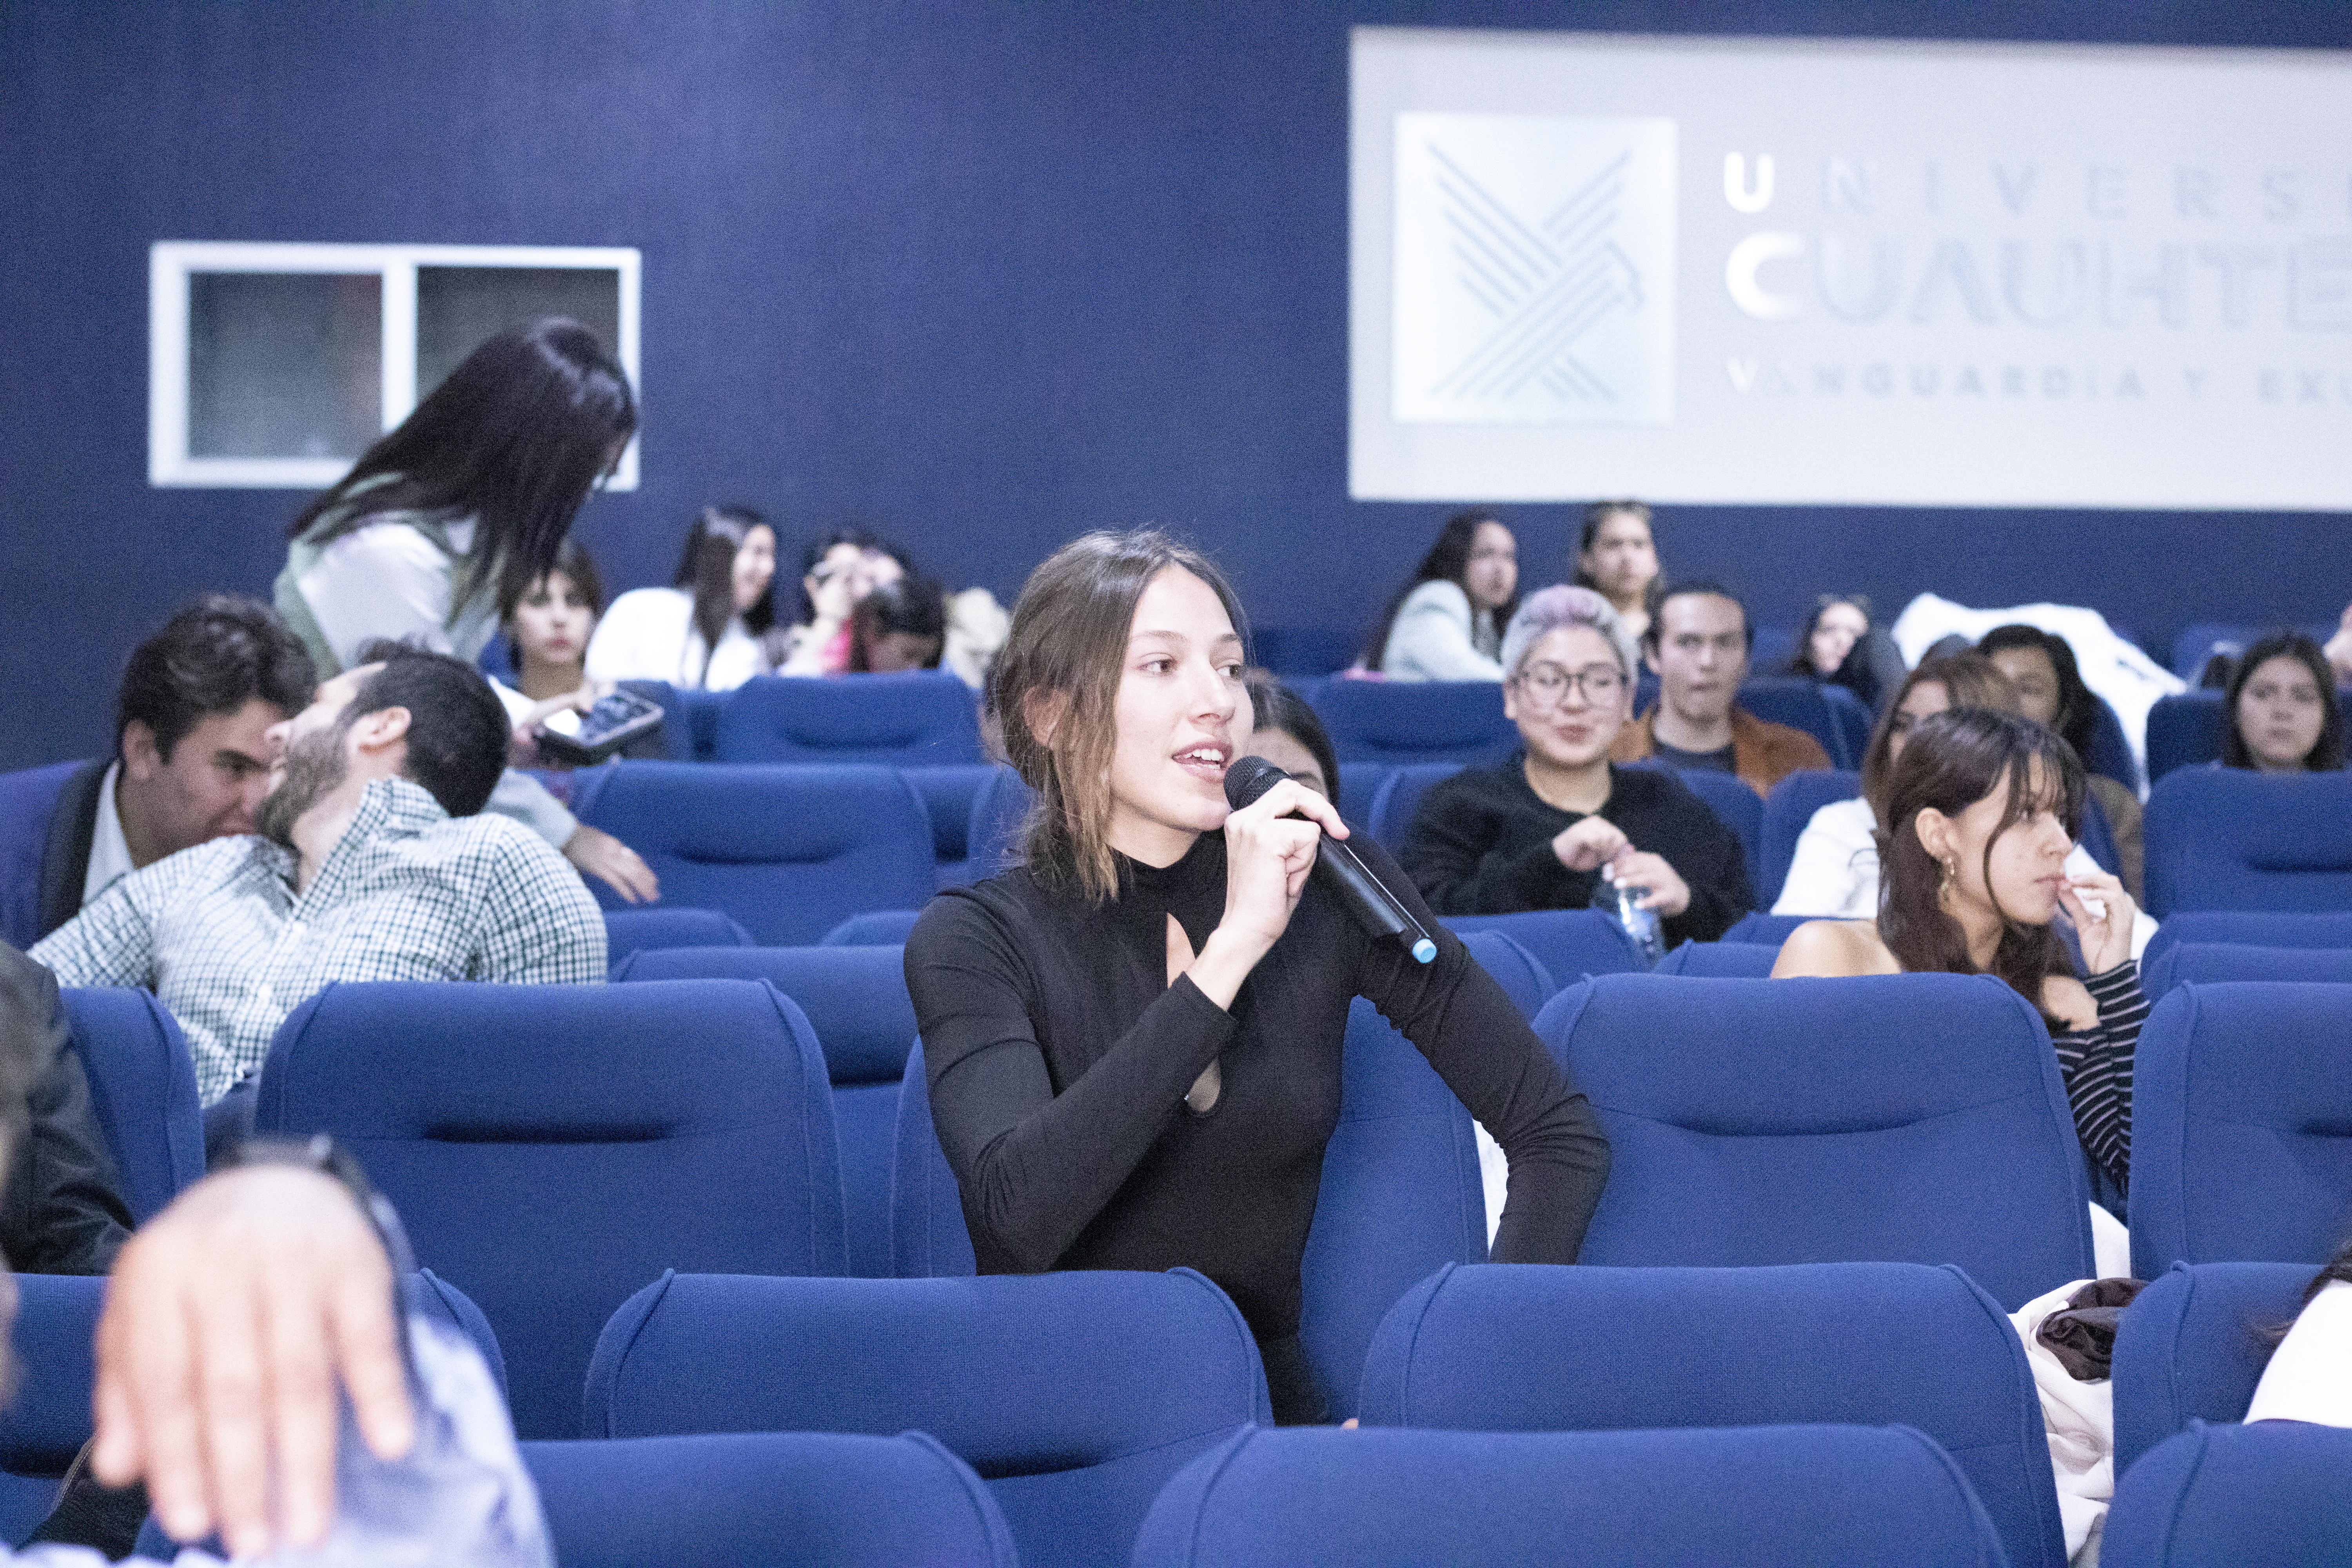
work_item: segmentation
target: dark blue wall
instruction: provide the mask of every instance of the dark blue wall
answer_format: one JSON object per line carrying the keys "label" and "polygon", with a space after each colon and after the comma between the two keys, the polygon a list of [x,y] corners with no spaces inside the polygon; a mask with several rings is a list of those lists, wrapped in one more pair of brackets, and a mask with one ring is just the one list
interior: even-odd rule
{"label": "dark blue wall", "polygon": [[[0,768],[101,749],[115,675],[129,647],[200,588],[268,590],[296,493],[150,489],[145,483],[146,247],[159,238],[637,245],[644,252],[645,487],[592,501],[580,527],[619,587],[657,579],[694,505],[739,499],[779,515],[788,538],[853,518],[898,534],[940,575],[1011,595],[1040,555],[1083,527],[1163,522],[1205,542],[1234,574],[1260,624],[1361,624],[1417,555],[1443,508],[1355,504],[1346,499],[1348,29],[1351,22],[2346,47],[2352,10],[2331,0],[2198,0],[2096,5],[1972,0],[1619,0],[1619,4],[771,5],[726,3],[0,4]],[[2192,618],[2332,617],[2352,587],[2341,517],[1685,508],[1661,520],[1669,560],[1743,581],[1766,620],[1789,621],[1823,586],[1861,587],[1893,606],[1923,587],[1979,604],[2045,597],[2098,605],[2156,641]],[[1531,582],[1555,574],[1567,509],[1521,511]]]}

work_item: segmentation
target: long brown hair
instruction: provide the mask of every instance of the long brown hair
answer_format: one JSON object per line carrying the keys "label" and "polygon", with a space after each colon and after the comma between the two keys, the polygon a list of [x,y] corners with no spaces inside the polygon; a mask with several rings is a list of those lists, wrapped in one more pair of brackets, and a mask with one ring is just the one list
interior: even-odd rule
{"label": "long brown hair", "polygon": [[1887,786],[1887,810],[1876,835],[1881,864],[1879,935],[1906,972],[1980,973],[1969,955],[1964,929],[1938,898],[1945,873],[1917,835],[1917,816],[1929,807],[1953,817],[2006,785],[2002,819],[1985,845],[1980,872],[2004,927],[1990,971],[2012,987],[2048,1020],[2041,997],[2043,979],[2073,971],[2054,925],[2029,925],[2009,916],[1991,889],[1990,861],[1999,837],[2037,808],[2058,814],[2071,839],[2078,837],[2086,786],[2083,765],[2063,736],[2020,716],[1982,708],[1957,707],[1925,718],[1911,731]]}
{"label": "long brown hair", "polygon": [[1984,653],[1969,648],[1940,658],[1924,660],[1900,685],[1880,716],[1867,747],[1861,772],[1863,796],[1871,805],[1875,820],[1883,825],[1888,819],[1885,792],[1892,772],[1894,740],[1907,722],[1899,712],[1903,702],[1918,685],[1932,682],[1944,687],[1948,707],[1975,707],[2016,713],[2021,704],[2015,687]]}
{"label": "long brown hair", "polygon": [[[1238,633],[1247,638],[1244,613],[1221,573],[1206,557],[1157,531],[1088,533],[1063,547],[1033,571],[1015,606],[1005,643],[991,675],[989,703],[1002,725],[1007,756],[1037,797],[1022,832],[1020,857],[1033,874],[1050,884],[1074,883],[1091,900],[1113,899],[1118,892],[1118,861],[1108,839],[1112,805],[1108,776],[1116,744],[1115,706],[1136,607],[1150,581],[1171,566],[1201,578],[1217,595]],[[1050,746],[1030,727],[1029,698],[1043,693],[1060,703]]]}

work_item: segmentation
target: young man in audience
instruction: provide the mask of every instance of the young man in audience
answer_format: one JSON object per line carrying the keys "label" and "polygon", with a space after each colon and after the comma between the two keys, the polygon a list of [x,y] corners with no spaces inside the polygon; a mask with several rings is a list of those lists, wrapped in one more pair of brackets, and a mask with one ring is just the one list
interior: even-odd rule
{"label": "young man in audience", "polygon": [[1675,586],[1664,595],[1642,641],[1646,659],[1660,678],[1661,700],[1621,732],[1611,757],[1621,763],[1655,757],[1673,767],[1733,773],[1762,795],[1790,773],[1832,766],[1822,743],[1801,731],[1759,720],[1737,705],[1737,693],[1748,672],[1754,632],[1741,600],[1717,583],[1698,582]]}
{"label": "young man in audience", "polygon": [[273,763],[255,836],[221,839],[182,852],[124,879],[32,951],[67,985],[150,985],[187,1033],[203,1103],[212,1106],[259,1068],[278,1023],[329,982],[411,980],[584,983],[603,980],[607,959],[602,917],[578,876],[551,846],[517,822],[481,813],[505,765],[508,734],[504,712],[480,673],[461,660],[394,644],[374,644],[355,667],[322,684],[307,710],[269,731]]}
{"label": "young man in audience", "polygon": [[128,874],[212,837],[251,833],[268,771],[268,731],[306,705],[316,679],[306,649],[273,610],[255,600],[214,594],[182,611],[131,655],[118,692],[113,758],[89,763],[67,779],[51,816],[40,862],[38,936],[47,936]]}

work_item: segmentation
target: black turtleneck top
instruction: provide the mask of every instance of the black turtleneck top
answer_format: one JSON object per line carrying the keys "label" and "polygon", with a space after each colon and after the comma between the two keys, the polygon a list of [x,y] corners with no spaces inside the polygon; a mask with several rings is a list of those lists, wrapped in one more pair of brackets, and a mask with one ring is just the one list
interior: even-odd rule
{"label": "black turtleneck top", "polygon": [[[1423,966],[1391,941],[1372,942],[1312,879],[1285,933],[1243,983],[1229,1015],[1184,977],[1166,983],[1166,918],[1173,913],[1197,952],[1223,918],[1226,865],[1223,835],[1211,832],[1164,870],[1121,858],[1122,895],[1099,904],[1022,868],[935,898],[908,938],[904,964],[922,1037],[933,1118],[961,1196],[981,1273],[1196,1268],[1232,1296],[1263,1346],[1279,1414],[1296,1418],[1313,1391],[1280,1386],[1299,1372],[1300,1263],[1314,1213],[1324,1151],[1339,1116],[1342,1043],[1351,998],[1365,995],[1414,1044],[1510,1157],[1508,1197],[1492,1253],[1495,1261],[1572,1263],[1601,1190],[1609,1156],[1595,1118],[1504,992],[1431,915],[1391,858],[1364,833],[1350,843],[1436,936],[1440,956]],[[1221,1061],[1221,1093],[1206,1114],[1187,1108],[1184,1094],[1213,1059]]]}

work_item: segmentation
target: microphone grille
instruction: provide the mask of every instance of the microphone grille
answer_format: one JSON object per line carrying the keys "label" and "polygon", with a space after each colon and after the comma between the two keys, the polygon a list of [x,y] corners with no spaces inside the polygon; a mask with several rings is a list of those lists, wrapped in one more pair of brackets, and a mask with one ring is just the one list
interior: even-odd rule
{"label": "microphone grille", "polygon": [[1286,771],[1264,758],[1245,755],[1229,763],[1223,781],[1224,792],[1230,806],[1239,810],[1255,802],[1277,784],[1290,777]]}

